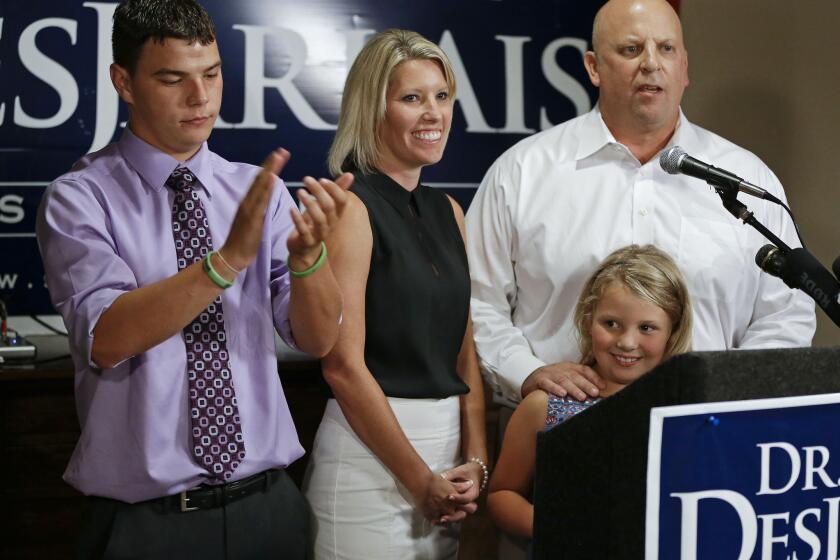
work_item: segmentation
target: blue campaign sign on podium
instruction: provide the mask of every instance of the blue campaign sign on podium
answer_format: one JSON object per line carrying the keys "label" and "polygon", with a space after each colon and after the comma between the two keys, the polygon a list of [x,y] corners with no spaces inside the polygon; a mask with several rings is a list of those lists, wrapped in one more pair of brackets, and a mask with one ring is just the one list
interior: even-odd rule
{"label": "blue campaign sign on podium", "polygon": [[837,559],[840,527],[840,412],[840,394],[823,395],[661,407],[652,409],[649,440],[646,521],[646,559],[785,559]]}
{"label": "blue campaign sign on podium", "polygon": [[[215,21],[225,80],[223,103],[209,147],[230,160],[259,164],[274,147],[285,146],[293,155],[283,174],[294,188],[303,175],[326,175],[326,155],[334,134],[345,76],[356,54],[372,34],[391,27],[411,29],[440,44],[451,60],[459,83],[452,128],[444,159],[423,173],[424,182],[444,189],[466,207],[488,167],[506,148],[529,135],[589,111],[597,97],[581,62],[601,0],[475,0],[410,2],[405,0],[283,0],[200,0]],[[128,115],[109,81],[112,18],[117,2],[100,0],[4,0],[0,9],[0,68],[4,83],[0,96],[0,296],[8,302],[12,314],[51,313],[34,234],[35,213],[45,186],[87,152],[97,150],[119,138]]]}

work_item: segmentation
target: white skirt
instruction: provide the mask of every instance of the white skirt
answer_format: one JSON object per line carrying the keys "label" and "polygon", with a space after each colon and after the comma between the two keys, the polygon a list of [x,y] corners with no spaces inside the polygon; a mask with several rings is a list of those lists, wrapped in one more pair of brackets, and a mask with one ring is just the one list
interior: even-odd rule
{"label": "white skirt", "polygon": [[[335,400],[330,398],[315,439],[303,490],[313,511],[314,559],[319,560],[377,560],[423,559],[432,560],[456,558],[458,550],[459,524],[432,525],[415,506],[412,496],[408,491],[354,433]],[[403,431],[417,452],[434,473],[454,468],[460,461],[460,401],[457,395],[442,400],[387,398]]]}

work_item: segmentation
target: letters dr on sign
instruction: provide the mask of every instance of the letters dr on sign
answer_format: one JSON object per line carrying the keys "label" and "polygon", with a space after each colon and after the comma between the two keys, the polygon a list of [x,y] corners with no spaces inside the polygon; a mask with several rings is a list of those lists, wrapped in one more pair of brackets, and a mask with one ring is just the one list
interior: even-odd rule
{"label": "letters dr on sign", "polygon": [[646,519],[646,559],[766,559],[777,558],[804,560],[837,559],[840,530],[840,429],[840,394],[823,395],[652,408],[649,443]]}

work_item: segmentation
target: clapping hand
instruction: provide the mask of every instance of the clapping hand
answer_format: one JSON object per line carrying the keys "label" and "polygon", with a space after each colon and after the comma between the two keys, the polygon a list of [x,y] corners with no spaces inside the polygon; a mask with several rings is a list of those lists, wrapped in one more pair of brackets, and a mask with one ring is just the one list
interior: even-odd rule
{"label": "clapping hand", "polygon": [[326,240],[333,225],[341,218],[347,203],[347,195],[345,191],[352,185],[354,177],[351,173],[345,173],[333,180],[324,179],[316,180],[311,177],[305,177],[303,181],[305,189],[300,189],[296,195],[307,211],[302,214],[295,209],[290,212],[296,228],[289,236],[287,243],[289,251],[289,267],[294,270],[303,270],[309,268],[319,258],[321,251],[321,242]]}
{"label": "clapping hand", "polygon": [[[326,179],[315,180],[312,176],[304,178],[304,188],[298,192],[298,198],[307,210],[303,215],[294,207],[290,213],[296,229],[288,237],[289,265],[293,270],[305,270],[316,262],[320,255],[322,241],[326,240],[332,226],[340,219],[347,202],[346,190],[353,184],[353,174],[344,173],[333,181]],[[239,206],[227,240],[221,250],[227,262],[235,269],[242,270],[248,266],[256,256],[261,242],[265,216],[275,183],[275,178],[290,159],[289,151],[279,148],[267,156],[260,171]]]}

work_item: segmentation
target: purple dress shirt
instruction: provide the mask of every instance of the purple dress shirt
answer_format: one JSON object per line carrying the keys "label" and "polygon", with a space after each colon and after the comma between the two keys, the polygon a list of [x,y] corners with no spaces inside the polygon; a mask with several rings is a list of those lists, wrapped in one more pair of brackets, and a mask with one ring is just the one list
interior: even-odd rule
{"label": "purple dress shirt", "polygon": [[[181,332],[149,350],[108,369],[100,369],[91,361],[92,334],[99,318],[119,295],[178,273],[171,216],[174,193],[164,185],[169,176],[181,163],[136,137],[127,127],[120,141],[81,159],[70,172],[56,179],[45,192],[38,215],[37,234],[52,302],[62,315],[70,335],[70,346],[75,366],[75,388],[81,435],[64,475],[65,480],[83,493],[134,502],[177,493],[206,481],[206,472],[193,458],[188,404],[185,342]],[[234,474],[234,481],[270,468],[286,466],[303,455],[278,375],[273,332],[275,327],[285,341],[293,344],[288,316],[289,288],[286,240],[294,225],[288,213],[295,203],[279,178],[268,208],[262,242],[256,259],[222,295],[229,354],[247,455]],[[257,166],[229,162],[209,150],[206,143],[185,165],[198,177],[216,250],[225,243],[239,203],[259,170]]]}

